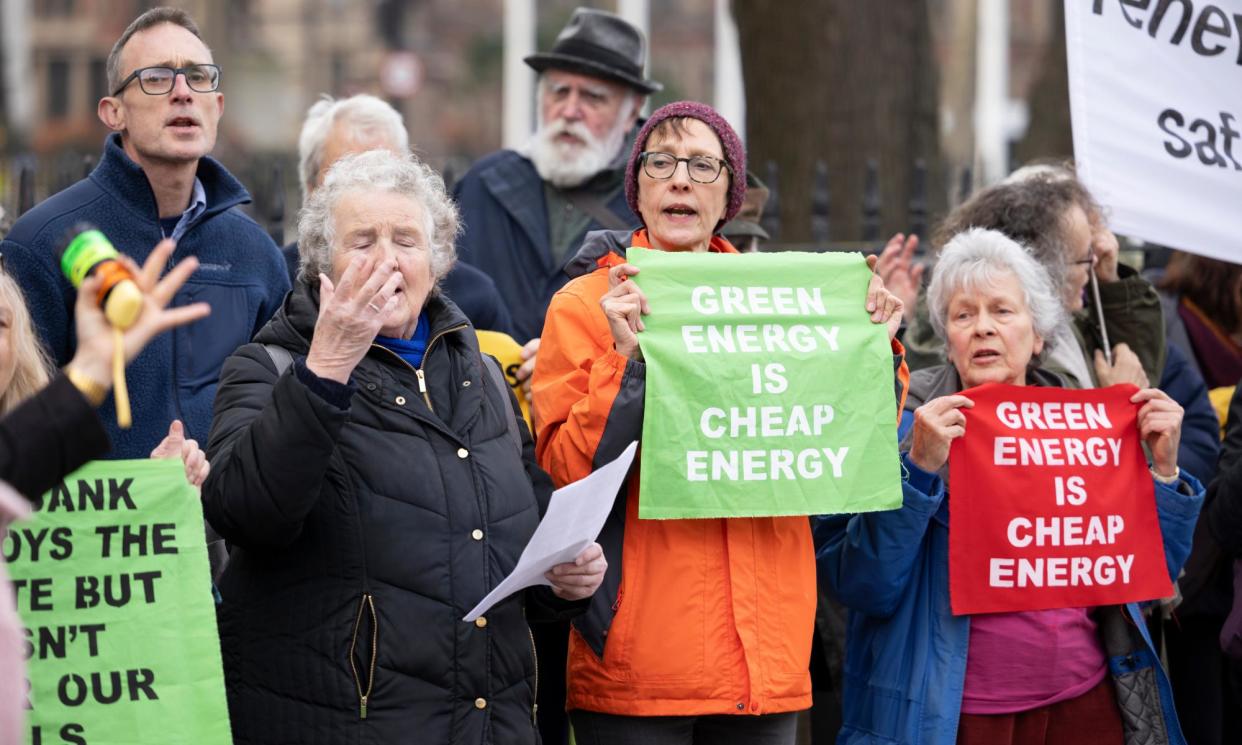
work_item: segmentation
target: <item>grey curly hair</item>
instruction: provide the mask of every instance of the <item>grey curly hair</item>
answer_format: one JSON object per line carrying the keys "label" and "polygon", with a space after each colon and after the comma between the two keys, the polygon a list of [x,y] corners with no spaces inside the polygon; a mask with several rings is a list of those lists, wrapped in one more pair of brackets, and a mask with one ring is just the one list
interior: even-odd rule
{"label": "grey curly hair", "polygon": [[936,335],[947,342],[946,324],[950,301],[959,291],[987,286],[1006,274],[1015,277],[1022,289],[1026,306],[1032,318],[1034,329],[1044,341],[1043,349],[1037,360],[1042,361],[1051,349],[1057,328],[1068,320],[1063,305],[1046,268],[1025,247],[996,230],[974,228],[962,232],[951,238],[941,251],[927,292],[929,319]]}
{"label": "grey curly hair", "polygon": [[1047,271],[1063,302],[1065,298],[1069,238],[1068,234],[1070,210],[1076,206],[1082,209],[1093,229],[1104,223],[1102,210],[1082,184],[1063,167],[1037,168],[1021,169],[1004,181],[982,190],[949,214],[937,229],[933,239],[933,245],[946,245],[948,240],[970,228],[982,228],[1000,231],[1023,246]]}
{"label": "grey curly hair", "polygon": [[341,197],[348,192],[389,192],[410,197],[421,205],[426,223],[424,232],[428,236],[432,271],[437,286],[456,261],[455,240],[459,230],[458,210],[448,195],[441,176],[413,155],[399,155],[387,150],[372,150],[343,157],[330,168],[321,186],[310,195],[299,214],[298,245],[301,267],[299,276],[311,286],[317,286],[320,272],[330,275],[334,237],[333,209]]}

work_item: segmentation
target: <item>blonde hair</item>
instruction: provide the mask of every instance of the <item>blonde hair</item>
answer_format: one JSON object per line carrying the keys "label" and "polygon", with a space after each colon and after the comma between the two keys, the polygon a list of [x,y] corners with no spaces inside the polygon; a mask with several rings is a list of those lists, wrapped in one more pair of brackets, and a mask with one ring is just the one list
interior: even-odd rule
{"label": "blonde hair", "polygon": [[9,334],[15,366],[13,376],[7,387],[0,391],[0,414],[6,414],[47,385],[50,381],[51,361],[36,336],[22,291],[14,279],[0,270],[0,302],[7,303],[11,309],[12,319]]}

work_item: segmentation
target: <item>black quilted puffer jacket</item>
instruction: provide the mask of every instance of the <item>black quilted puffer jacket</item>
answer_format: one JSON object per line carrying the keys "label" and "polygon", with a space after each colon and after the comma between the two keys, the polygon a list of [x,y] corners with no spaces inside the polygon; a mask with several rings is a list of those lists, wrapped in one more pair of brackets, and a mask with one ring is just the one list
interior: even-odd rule
{"label": "black quilted puffer jacket", "polygon": [[[230,714],[236,743],[323,745],[405,742],[520,745],[539,742],[534,723],[536,667],[525,611],[572,611],[574,604],[559,604],[547,590],[510,597],[473,624],[461,621],[464,614],[510,571],[535,528],[552,486],[534,463],[532,444],[524,423],[515,434],[516,401],[485,371],[471,326],[456,306],[434,294],[427,302],[432,336],[420,371],[383,348],[373,347],[351,376],[350,390],[327,388],[303,366],[317,311],[317,294],[300,282],[268,326],[224,363],[208,451],[212,472],[202,491],[207,519],[231,545],[230,563],[220,582],[220,626]],[[263,344],[284,346],[294,357],[293,364],[278,375],[276,358]]]}

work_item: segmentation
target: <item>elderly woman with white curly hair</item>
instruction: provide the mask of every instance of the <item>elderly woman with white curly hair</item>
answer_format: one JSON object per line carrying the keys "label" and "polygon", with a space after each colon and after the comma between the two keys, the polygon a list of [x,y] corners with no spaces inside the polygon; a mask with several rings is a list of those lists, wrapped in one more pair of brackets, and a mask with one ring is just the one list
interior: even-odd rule
{"label": "elderly woman with white curly hair", "polygon": [[[952,237],[941,253],[928,292],[931,325],[946,344],[949,364],[912,373],[906,406],[914,424],[902,440],[903,506],[896,511],[823,518],[816,525],[820,579],[849,607],[841,743],[899,742],[932,745],[1037,745],[1108,745],[1153,741],[1184,744],[1167,684],[1137,605],[956,616],[950,614],[948,536],[952,486],[947,467],[952,440],[965,435],[964,409],[974,404],[962,391],[987,383],[1064,387],[1064,379],[1039,367],[1066,316],[1058,292],[1045,269],[1020,245],[997,231],[971,229]],[[1183,409],[1162,392],[1151,388],[1134,393],[1139,432],[1151,455],[1155,495],[1168,571],[1175,578],[1186,558],[1203,493],[1202,485],[1176,467]]]}
{"label": "elderly woman with white curly hair", "polygon": [[415,159],[372,150],[338,160],[304,207],[299,225],[302,277],[269,324],[223,366],[208,451],[213,467],[203,493],[207,519],[232,545],[230,563],[221,580],[220,628],[233,733],[237,743],[386,743],[411,740],[441,743],[537,743],[534,715],[536,669],[526,615],[556,616],[575,612],[599,585],[606,564],[597,545],[547,575],[552,585],[504,600],[475,622],[463,623],[462,616],[513,569],[546,504],[551,482],[535,464],[532,440],[494,360],[481,358],[470,322],[436,287],[453,263],[457,214],[438,175]]}

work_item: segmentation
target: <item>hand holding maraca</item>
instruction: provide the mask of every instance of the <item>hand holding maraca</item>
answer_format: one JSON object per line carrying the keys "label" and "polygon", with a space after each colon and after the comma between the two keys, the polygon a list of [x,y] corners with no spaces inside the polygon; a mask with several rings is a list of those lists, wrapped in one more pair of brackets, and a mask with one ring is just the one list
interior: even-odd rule
{"label": "hand holding maraca", "polygon": [[[135,357],[153,337],[169,329],[207,316],[211,309],[205,302],[171,309],[166,307],[177,291],[197,268],[198,260],[192,256],[180,262],[161,279],[159,275],[174,250],[174,242],[166,239],[155,247],[141,269],[128,257],[115,253],[105,259],[118,265],[105,271],[78,270],[81,278],[75,312],[76,320],[77,352],[66,368],[66,374],[94,405],[99,405],[112,384],[116,384],[118,421],[123,428],[129,425],[128,401],[124,391],[123,365]],[[111,282],[111,293],[106,291],[110,281],[120,274],[122,269],[125,276],[120,280]],[[100,302],[110,311],[106,317]]]}

